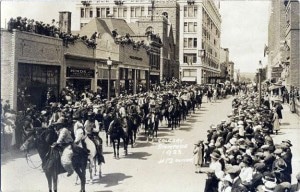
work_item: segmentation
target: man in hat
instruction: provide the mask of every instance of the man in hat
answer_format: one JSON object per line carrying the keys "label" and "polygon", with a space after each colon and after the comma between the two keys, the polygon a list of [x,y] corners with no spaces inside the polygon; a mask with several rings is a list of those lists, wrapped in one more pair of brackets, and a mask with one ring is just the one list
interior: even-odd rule
{"label": "man in hat", "polygon": [[281,156],[283,152],[281,148],[277,148],[273,153],[274,153],[276,158],[273,163],[272,168],[272,170],[275,174],[276,178],[279,183],[284,182],[289,182],[289,175],[290,175],[287,171],[287,165],[285,161],[281,158]]}
{"label": "man in hat", "polygon": [[61,162],[64,169],[68,172],[67,176],[69,176],[73,174],[74,170],[72,164],[73,151],[72,148],[71,144],[73,143],[73,139],[71,135],[71,132],[65,127],[63,118],[61,120],[52,124],[54,127],[54,129],[57,133],[58,134],[58,138],[56,142],[54,143],[53,143],[52,147],[59,145],[63,150],[61,157]]}
{"label": "man in hat", "polygon": [[199,140],[199,141],[195,143],[194,149],[193,151],[194,157],[195,173],[201,173],[200,168],[203,164],[204,151],[204,147],[203,140]]}

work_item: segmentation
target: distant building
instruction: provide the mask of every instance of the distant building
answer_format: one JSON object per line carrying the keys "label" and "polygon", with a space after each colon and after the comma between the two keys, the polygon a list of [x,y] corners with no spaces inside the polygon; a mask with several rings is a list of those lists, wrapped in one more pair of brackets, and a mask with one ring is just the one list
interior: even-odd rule
{"label": "distant building", "polygon": [[224,79],[225,82],[226,79],[230,80],[228,75],[228,71],[229,59],[229,49],[227,48],[221,48],[220,51],[220,77]]}
{"label": "distant building", "polygon": [[228,74],[228,77],[230,81],[233,81],[234,79],[234,62],[230,61],[231,62],[228,62],[227,70]]}
{"label": "distant building", "polygon": [[151,30],[156,34],[159,34],[163,43],[163,47],[160,54],[160,70],[159,74],[156,72],[152,72],[152,76],[159,75],[159,79],[162,80],[166,78],[171,79],[172,77],[179,78],[179,57],[178,53],[179,35],[179,8],[177,5],[176,0],[148,1],[141,2],[140,0],[125,1],[111,0],[100,0],[98,1],[81,1],[81,3],[77,4],[77,9],[80,14],[80,26],[81,28],[87,24],[92,18],[116,18],[123,19],[132,26],[132,24],[137,22],[139,26],[142,26],[142,29],[134,28],[132,29],[139,35],[145,35],[146,29]]}
{"label": "distant building", "polygon": [[[93,17],[101,18],[105,18],[109,17],[125,19],[128,23],[139,22],[148,20],[148,26],[153,28],[154,32],[159,34],[165,37],[164,33],[159,26],[154,24],[157,17],[164,17],[168,22],[168,28],[167,32],[168,42],[162,37],[163,47],[161,51],[161,55],[160,80],[171,76],[178,77],[180,72],[180,76],[182,80],[200,84],[207,81],[211,77],[219,76],[220,71],[219,67],[220,47],[221,25],[221,17],[219,11],[219,0],[160,0],[146,1],[134,0],[128,1],[106,0],[100,0],[98,1],[82,1],[82,3],[77,5],[77,9],[80,14],[80,26],[82,27],[88,23]],[[169,52],[173,49],[174,45],[175,52]],[[172,38],[174,42],[170,42]]]}

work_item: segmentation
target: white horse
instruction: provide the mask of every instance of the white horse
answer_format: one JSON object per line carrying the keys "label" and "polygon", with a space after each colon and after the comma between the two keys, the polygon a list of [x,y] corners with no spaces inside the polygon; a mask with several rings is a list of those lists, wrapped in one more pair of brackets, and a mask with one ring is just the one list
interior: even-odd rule
{"label": "white horse", "polygon": [[[101,178],[101,163],[98,164],[97,161],[97,151],[95,143],[87,136],[83,128],[79,128],[75,131],[74,136],[75,134],[75,139],[74,144],[75,142],[78,146],[82,147],[82,145],[81,141],[84,141],[86,144],[87,149],[89,150],[89,154],[88,159],[89,165],[90,179],[93,184],[93,177],[92,172],[94,167],[94,176],[98,175],[97,174],[97,167],[98,165],[99,174],[99,178]],[[78,178],[77,176],[76,181],[75,185],[76,183],[77,185]]]}

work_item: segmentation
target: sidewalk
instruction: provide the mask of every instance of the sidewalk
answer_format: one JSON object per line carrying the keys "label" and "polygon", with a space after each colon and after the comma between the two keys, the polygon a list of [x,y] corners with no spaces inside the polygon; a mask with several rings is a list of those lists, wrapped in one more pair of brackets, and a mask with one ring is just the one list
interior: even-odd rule
{"label": "sidewalk", "polygon": [[286,139],[290,140],[293,146],[291,148],[293,156],[292,161],[293,174],[292,175],[292,183],[296,183],[296,177],[295,179],[296,174],[300,172],[300,148],[299,150],[300,144],[300,118],[297,114],[293,113],[291,113],[289,109],[289,105],[285,104],[283,106],[283,112],[282,110],[283,117],[280,128],[281,128],[280,133],[279,131],[278,135],[273,135],[274,142],[275,144],[280,143],[281,143],[281,141]]}

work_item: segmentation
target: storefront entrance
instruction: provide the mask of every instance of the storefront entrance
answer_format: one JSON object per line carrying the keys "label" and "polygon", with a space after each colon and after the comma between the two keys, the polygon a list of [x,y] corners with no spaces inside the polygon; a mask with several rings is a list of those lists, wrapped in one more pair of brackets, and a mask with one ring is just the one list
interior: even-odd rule
{"label": "storefront entrance", "polygon": [[59,79],[60,71],[60,67],[58,66],[38,65],[34,64],[18,63],[18,91],[17,106],[18,110],[23,110],[33,105],[40,109],[45,106],[47,90],[51,89],[53,92],[56,98],[58,98],[59,92],[59,87],[60,77]]}
{"label": "storefront entrance", "polygon": [[69,87],[71,87],[75,90],[79,92],[83,92],[85,90],[90,90],[91,88],[91,79],[67,79],[66,84]]}

